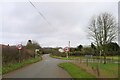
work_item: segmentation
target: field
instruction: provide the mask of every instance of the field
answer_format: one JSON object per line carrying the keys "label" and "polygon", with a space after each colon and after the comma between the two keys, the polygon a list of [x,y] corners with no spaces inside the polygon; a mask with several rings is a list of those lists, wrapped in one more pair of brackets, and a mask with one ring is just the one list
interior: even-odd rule
{"label": "field", "polygon": [[[84,56],[70,56],[67,58],[68,57],[63,57],[52,55],[50,55],[51,57],[64,60],[75,60],[86,59],[86,57]],[[109,60],[118,61],[120,58],[120,56],[106,56],[106,59]],[[93,59],[96,59],[100,57],[98,56],[93,56],[92,60]],[[103,56],[101,56],[101,59],[103,59]]]}

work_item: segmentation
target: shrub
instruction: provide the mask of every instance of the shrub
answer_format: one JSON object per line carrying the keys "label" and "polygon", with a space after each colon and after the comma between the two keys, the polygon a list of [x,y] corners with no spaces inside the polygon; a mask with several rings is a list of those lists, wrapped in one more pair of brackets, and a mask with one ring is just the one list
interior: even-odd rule
{"label": "shrub", "polygon": [[2,45],[2,62],[3,66],[10,63],[16,63],[20,61],[18,60],[23,61],[32,57],[33,57],[34,53],[30,51],[28,51],[25,47],[24,45],[22,49],[20,52],[20,54],[17,48],[15,47],[17,46],[10,46]]}

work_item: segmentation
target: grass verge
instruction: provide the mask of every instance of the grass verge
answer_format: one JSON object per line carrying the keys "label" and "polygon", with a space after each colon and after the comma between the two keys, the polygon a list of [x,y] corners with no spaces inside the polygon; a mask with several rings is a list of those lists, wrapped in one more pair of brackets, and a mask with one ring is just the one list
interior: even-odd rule
{"label": "grass verge", "polygon": [[[100,75],[102,75],[106,77],[114,77],[112,78],[117,77],[118,77],[118,64],[112,63],[108,63],[104,64],[102,63],[98,63],[99,67],[100,71]],[[96,68],[97,64],[97,63],[89,63],[89,66],[91,66],[95,68]]]}
{"label": "grass verge", "polygon": [[0,75],[2,75],[2,67],[0,65]]}
{"label": "grass verge", "polygon": [[74,64],[73,64],[69,62],[64,62],[66,63],[60,63],[58,66],[64,69],[74,78],[75,78],[75,80],[79,79],[80,78],[91,78],[91,79],[96,77],[87,72],[83,69],[82,69]]}
{"label": "grass verge", "polygon": [[79,55],[79,57],[75,56],[70,56],[67,58],[68,57],[64,57],[56,56],[51,54],[50,56],[53,58],[55,58],[65,60],[73,60],[77,59],[75,60],[80,59],[84,59],[84,57],[80,57]]}
{"label": "grass verge", "polygon": [[6,74],[7,73],[15,70],[25,66],[29,64],[31,64],[39,61],[43,59],[40,57],[36,57],[38,58],[32,58],[24,61],[20,63],[10,64],[6,65],[2,67],[2,74]]}

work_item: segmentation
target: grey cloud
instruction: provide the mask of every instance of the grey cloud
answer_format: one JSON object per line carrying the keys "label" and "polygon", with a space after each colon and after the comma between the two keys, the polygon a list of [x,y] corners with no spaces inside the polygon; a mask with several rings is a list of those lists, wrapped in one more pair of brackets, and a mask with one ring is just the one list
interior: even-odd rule
{"label": "grey cloud", "polygon": [[5,3],[3,12],[4,14],[3,22],[4,22],[2,31],[3,33],[3,43],[9,43],[13,44],[17,43],[21,41],[24,43],[29,39],[32,39],[37,41],[43,46],[65,46],[67,45],[69,40],[71,41],[71,45],[74,46],[76,46],[80,44],[89,45],[90,43],[87,36],[87,28],[89,24],[90,18],[94,15],[98,14],[102,12],[108,12],[112,13],[117,19],[118,14],[117,13],[117,3],[104,2],[102,3],[82,3],[78,2],[74,3],[66,2],[57,2],[59,3],[53,2],[33,2],[33,3],[38,9],[46,18],[51,24],[52,25],[47,24],[47,23],[38,13],[31,4],[26,2],[21,2],[23,3],[17,2],[19,3]]}

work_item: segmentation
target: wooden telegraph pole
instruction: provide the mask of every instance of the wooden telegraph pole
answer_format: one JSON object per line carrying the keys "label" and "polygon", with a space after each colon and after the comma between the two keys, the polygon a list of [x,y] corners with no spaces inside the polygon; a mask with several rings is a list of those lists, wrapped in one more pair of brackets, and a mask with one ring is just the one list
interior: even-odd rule
{"label": "wooden telegraph pole", "polygon": [[70,48],[70,40],[68,44],[69,49],[68,54],[69,56]]}
{"label": "wooden telegraph pole", "polygon": [[69,47],[70,49],[70,40],[68,45]]}

